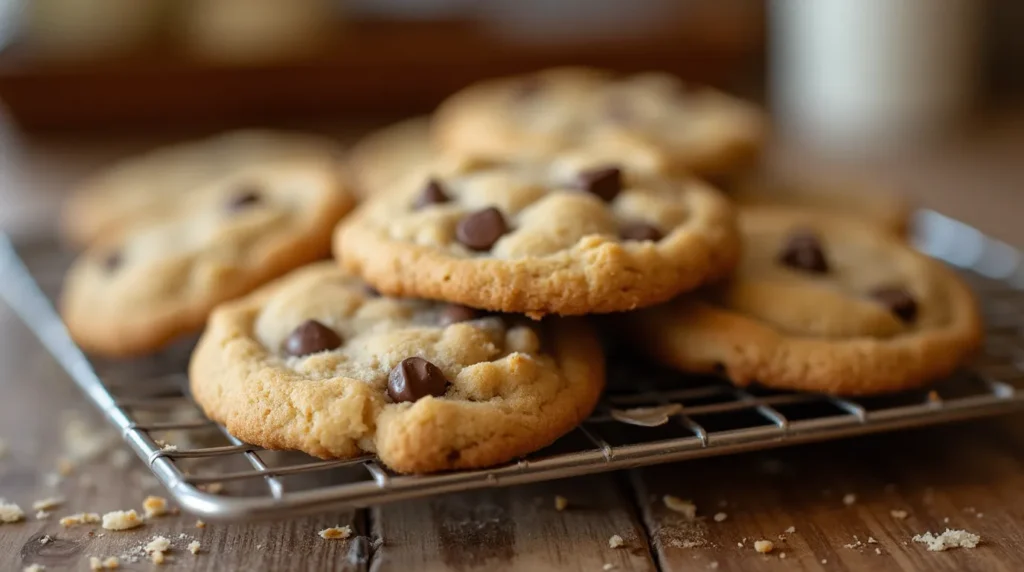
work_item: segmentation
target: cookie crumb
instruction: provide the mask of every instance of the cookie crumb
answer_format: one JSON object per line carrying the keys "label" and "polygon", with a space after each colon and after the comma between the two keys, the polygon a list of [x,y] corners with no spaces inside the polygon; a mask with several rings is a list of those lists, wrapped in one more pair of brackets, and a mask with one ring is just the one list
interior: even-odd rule
{"label": "cookie crumb", "polygon": [[878,542],[877,540],[870,536],[869,535],[867,542],[869,544],[877,544]]}
{"label": "cookie crumb", "polygon": [[115,555],[102,560],[98,557],[90,557],[89,561],[90,571],[96,571],[118,569],[120,566],[120,561]]}
{"label": "cookie crumb", "polygon": [[876,547],[875,550],[875,552],[877,555],[881,555],[882,553],[881,549]]}
{"label": "cookie crumb", "polygon": [[198,488],[203,491],[212,494],[218,494],[223,491],[224,485],[219,482],[214,482],[203,485],[199,485]]}
{"label": "cookie crumb", "polygon": [[944,532],[938,535],[934,535],[929,531],[922,535],[916,535],[911,539],[915,542],[926,544],[929,551],[943,551],[953,548],[974,548],[979,544],[981,540],[980,536],[963,530],[952,530],[947,528]]}
{"label": "cookie crumb", "polygon": [[257,550],[261,550],[263,546],[262,544],[258,544],[256,547]]}
{"label": "cookie crumb", "polygon": [[155,439],[155,444],[160,447],[160,450],[166,452],[174,452],[178,450],[177,446],[169,443],[161,439]]}
{"label": "cookie crumb", "polygon": [[771,541],[767,540],[757,540],[754,544],[754,549],[759,553],[765,554],[770,553],[774,549],[774,545]]}
{"label": "cookie crumb", "polygon": [[42,572],[46,570],[46,566],[39,564],[32,564],[23,568],[23,572]]}
{"label": "cookie crumb", "polygon": [[610,413],[613,419],[623,423],[645,427],[655,427],[668,423],[671,417],[682,411],[682,405],[678,404],[670,404],[661,406],[647,407],[640,407],[622,410],[618,409],[612,409]]}
{"label": "cookie crumb", "polygon": [[718,561],[713,561],[708,564],[708,568],[714,570],[714,569],[718,569],[719,565]]}
{"label": "cookie crumb", "polygon": [[741,548],[745,547],[744,546],[744,543],[742,542],[737,542],[737,546]]}
{"label": "cookie crumb", "polygon": [[688,520],[693,520],[696,515],[696,506],[690,501],[681,499],[672,495],[663,495],[663,502],[666,507],[673,511],[681,514]]}
{"label": "cookie crumb", "polygon": [[602,566],[602,570],[608,571],[616,568],[616,565],[613,563],[606,563]]}
{"label": "cookie crumb", "polygon": [[617,535],[612,535],[609,539],[608,543],[610,548],[619,548],[625,545],[623,538],[619,535],[615,534]]}
{"label": "cookie crumb", "polygon": [[200,551],[201,546],[200,542],[194,540],[188,544],[187,548],[193,555],[197,555]]}
{"label": "cookie crumb", "polygon": [[102,517],[102,526],[104,529],[117,531],[131,529],[142,525],[143,521],[134,509],[126,511],[114,511],[106,513]]}
{"label": "cookie crumb", "polygon": [[790,534],[792,534],[796,532],[795,526],[790,525],[784,532]]}
{"label": "cookie crumb", "polygon": [[168,550],[170,547],[170,541],[165,537],[157,535],[151,538],[150,542],[145,546],[145,550],[147,553],[154,552],[162,552]]}
{"label": "cookie crumb", "polygon": [[821,562],[821,564],[827,564],[827,559],[823,559],[819,562]]}
{"label": "cookie crumb", "polygon": [[984,513],[980,512],[979,511],[976,515],[976,518],[980,518],[979,519],[984,517]]}
{"label": "cookie crumb", "polygon": [[780,560],[781,559],[785,559],[786,558],[786,554],[785,552],[781,552],[779,555]]}
{"label": "cookie crumb", "polygon": [[893,509],[890,512],[891,517],[900,520],[906,519],[908,516],[908,512],[904,510]]}
{"label": "cookie crumb", "polygon": [[4,499],[0,498],[0,524],[7,523],[14,523],[24,519],[24,513],[20,506],[15,503],[9,503]]}
{"label": "cookie crumb", "polygon": [[718,512],[713,516],[713,520],[716,522],[722,522],[726,520],[727,520],[728,516],[725,512]]}
{"label": "cookie crumb", "polygon": [[950,519],[948,518],[950,517],[945,517],[943,520],[944,523],[948,524]]}
{"label": "cookie crumb", "polygon": [[40,500],[34,501],[32,506],[34,510],[40,511],[44,511],[58,507],[66,501],[62,498],[56,497],[51,497]]}
{"label": "cookie crumb", "polygon": [[197,528],[202,529],[206,527],[206,523],[205,522],[201,520],[197,520],[195,523],[195,528]]}
{"label": "cookie crumb", "polygon": [[61,457],[57,462],[57,470],[58,474],[64,477],[69,476],[73,472],[75,467],[75,463],[69,459]]}
{"label": "cookie crumb", "polygon": [[51,517],[51,512],[50,512],[43,510],[38,510],[35,516],[37,520],[43,520],[49,518],[50,515]]}
{"label": "cookie crumb", "polygon": [[351,534],[351,527],[347,525],[343,527],[339,525],[335,525],[337,526],[324,529],[318,533],[321,538],[326,539],[347,539]]}
{"label": "cookie crumb", "polygon": [[563,511],[567,508],[568,504],[568,499],[560,495],[556,495],[554,502],[556,511]]}
{"label": "cookie crumb", "polygon": [[843,496],[842,501],[844,505],[849,506],[855,504],[857,499],[855,494],[849,493]]}
{"label": "cookie crumb", "polygon": [[45,544],[49,543],[52,539],[49,535],[45,535],[39,539],[40,544]]}
{"label": "cookie crumb", "polygon": [[143,504],[144,511],[146,519],[150,518],[162,516],[167,514],[167,501],[165,498],[151,495],[145,498]]}
{"label": "cookie crumb", "polygon": [[64,517],[59,520],[59,524],[65,527],[69,527],[77,525],[88,524],[92,524],[101,522],[101,516],[97,513],[78,513]]}

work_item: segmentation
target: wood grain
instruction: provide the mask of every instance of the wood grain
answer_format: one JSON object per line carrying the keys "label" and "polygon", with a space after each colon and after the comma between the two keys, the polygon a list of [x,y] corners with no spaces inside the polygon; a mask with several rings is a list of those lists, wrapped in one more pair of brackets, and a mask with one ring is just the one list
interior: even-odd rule
{"label": "wood grain", "polygon": [[[512,570],[526,572],[602,570],[607,563],[622,571],[656,571],[648,549],[648,542],[644,528],[634,513],[631,499],[618,488],[612,476],[602,475],[512,488],[479,491],[378,507],[370,512],[375,535],[383,539],[383,544],[375,556],[373,570],[418,570],[436,572],[451,572],[469,570]],[[612,535],[620,535],[627,545],[615,550],[608,545]],[[555,509],[556,494],[568,499],[568,505],[562,512]]]}
{"label": "wood grain", "polygon": [[[1024,484],[1024,419],[1003,419],[878,436],[638,470],[633,474],[638,502],[662,571],[706,569],[716,565],[718,570],[874,570],[1024,570],[1024,556],[1018,548],[1024,536],[1024,501],[1019,494]],[[947,528],[968,530],[983,537],[979,548],[929,552],[923,544],[912,541],[916,534],[941,532]],[[666,508],[661,497],[668,494],[692,500],[698,508],[698,518],[692,522]],[[755,540],[772,540],[775,549],[767,556],[754,552]],[[892,510],[907,511],[905,520],[892,516]],[[718,511],[728,515],[721,523],[713,519]],[[855,495],[851,505],[844,502],[845,495]]]}
{"label": "wood grain", "polygon": [[[196,518],[182,514],[159,517],[139,528],[122,532],[107,531],[94,524],[65,528],[58,523],[59,517],[75,513],[135,509],[141,513],[141,502],[148,494],[167,495],[137,459],[127,468],[117,468],[106,453],[76,468],[56,486],[48,486],[45,475],[56,471],[59,459],[69,456],[61,435],[66,416],[62,412],[75,411],[97,434],[107,430],[73,384],[5,305],[0,304],[0,409],[0,435],[9,450],[0,459],[0,497],[19,504],[26,513],[26,521],[0,525],[0,570],[16,570],[33,563],[46,565],[48,570],[87,570],[89,556],[120,556],[147,542],[156,534],[172,540],[172,560],[163,568],[207,571],[246,570],[365,570],[369,560],[368,540],[364,536],[344,541],[325,541],[316,534],[320,529],[340,524],[353,526],[356,535],[365,534],[362,513],[344,511],[282,521],[227,525],[210,522],[204,529],[195,528]],[[32,502],[54,496],[68,500],[43,521],[35,518]],[[153,565],[143,559],[140,563],[121,562],[124,570],[149,570]],[[193,538],[202,544],[200,555],[194,556],[184,549]],[[115,434],[111,449],[120,447]],[[53,539],[41,544],[44,535]]]}

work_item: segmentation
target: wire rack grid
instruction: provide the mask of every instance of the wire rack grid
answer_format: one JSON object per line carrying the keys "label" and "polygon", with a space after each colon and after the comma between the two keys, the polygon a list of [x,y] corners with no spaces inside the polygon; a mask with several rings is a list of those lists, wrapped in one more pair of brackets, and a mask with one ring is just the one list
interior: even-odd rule
{"label": "wire rack grid", "polygon": [[[737,388],[712,378],[685,376],[658,368],[631,357],[613,355],[609,360],[609,389],[592,417],[551,446],[516,462],[489,469],[421,476],[395,475],[370,456],[344,460],[320,460],[300,454],[264,450],[242,442],[203,416],[188,396],[185,369],[191,345],[188,341],[158,356],[137,362],[90,361],[69,337],[51,302],[64,268],[56,247],[21,253],[0,234],[0,295],[23,320],[185,510],[210,519],[233,519],[300,514],[347,506],[358,507],[455,491],[526,483],[614,470],[989,416],[1024,409],[1024,265],[1017,250],[957,221],[929,210],[916,215],[914,243],[920,250],[963,271],[981,301],[988,326],[985,349],[971,367],[928,389],[879,398],[851,399],[804,393],[783,393]],[[622,411],[653,407],[665,417],[645,427],[622,421]]]}

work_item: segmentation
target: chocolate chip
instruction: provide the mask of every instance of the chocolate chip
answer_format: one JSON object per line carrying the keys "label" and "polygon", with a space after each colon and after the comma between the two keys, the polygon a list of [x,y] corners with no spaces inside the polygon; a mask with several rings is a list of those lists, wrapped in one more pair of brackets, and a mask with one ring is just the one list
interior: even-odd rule
{"label": "chocolate chip", "polygon": [[509,231],[501,212],[496,208],[490,207],[466,215],[458,224],[456,230],[456,237],[458,241],[472,250],[483,251],[489,250],[498,239]]}
{"label": "chocolate chip", "polygon": [[607,202],[611,202],[619,193],[622,189],[622,173],[620,169],[616,167],[610,166],[581,171],[578,176],[578,185],[581,189],[596,195]]}
{"label": "chocolate chip", "polygon": [[258,188],[252,185],[246,185],[236,192],[230,199],[226,205],[227,210],[233,212],[243,210],[261,201],[261,196]]}
{"label": "chocolate chip", "polygon": [[466,306],[455,304],[448,304],[441,312],[439,319],[439,324],[445,327],[456,323],[463,322],[475,319],[479,317],[481,313],[477,310]]}
{"label": "chocolate chip", "polygon": [[285,342],[285,352],[290,355],[298,357],[338,348],[342,343],[340,336],[333,330],[318,321],[310,319],[302,323],[291,332]]}
{"label": "chocolate chip", "polygon": [[883,287],[875,289],[870,293],[871,297],[886,307],[895,315],[903,321],[907,323],[911,323],[916,319],[918,308],[917,303],[911,294],[904,288],[896,286],[897,287]]}
{"label": "chocolate chip", "polygon": [[123,256],[120,251],[112,251],[104,257],[101,263],[105,271],[110,272],[114,272],[124,263]]}
{"label": "chocolate chip", "polygon": [[434,204],[447,203],[450,199],[441,183],[437,179],[431,178],[427,182],[413,203],[414,210],[418,210]]}
{"label": "chocolate chip", "polygon": [[366,296],[374,298],[381,296],[380,292],[372,286],[368,284],[363,284],[363,291]]}
{"label": "chocolate chip", "polygon": [[779,257],[780,262],[795,269],[813,273],[828,273],[829,267],[819,238],[814,231],[807,229],[798,229],[790,234]]}
{"label": "chocolate chip", "polygon": [[437,366],[419,356],[405,359],[394,367],[389,374],[387,391],[392,400],[396,402],[414,402],[427,395],[440,396],[446,392],[448,382],[443,373]]}
{"label": "chocolate chip", "polygon": [[663,237],[662,233],[655,227],[646,223],[636,222],[625,224],[620,230],[620,237],[625,240],[642,241],[658,241]]}

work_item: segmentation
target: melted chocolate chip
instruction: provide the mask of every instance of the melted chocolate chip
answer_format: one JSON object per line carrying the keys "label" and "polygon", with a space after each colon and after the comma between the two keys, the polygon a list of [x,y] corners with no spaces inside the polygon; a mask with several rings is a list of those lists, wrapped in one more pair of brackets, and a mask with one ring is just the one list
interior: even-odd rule
{"label": "melted chocolate chip", "polygon": [[620,237],[625,240],[640,241],[658,241],[663,237],[662,233],[655,227],[645,223],[636,222],[624,224],[620,230]]}
{"label": "melted chocolate chip", "polygon": [[815,232],[807,229],[799,229],[790,234],[782,251],[779,256],[779,261],[789,267],[807,272],[823,274],[829,272],[829,266],[822,247],[821,241]]}
{"label": "melted chocolate chip", "polygon": [[896,286],[894,287],[883,287],[873,290],[870,295],[874,299],[889,309],[889,311],[906,323],[911,323],[916,319],[918,308],[917,302],[909,292],[904,288]]}
{"label": "melted chocolate chip", "polygon": [[414,201],[413,206],[414,210],[419,210],[431,205],[436,204],[447,203],[450,199],[441,183],[437,179],[431,178],[426,183],[420,193]]}
{"label": "melted chocolate chip", "polygon": [[437,366],[422,358],[412,357],[404,360],[391,369],[389,374],[387,391],[392,400],[396,402],[414,402],[427,395],[440,396],[446,392],[448,382],[443,373]]}
{"label": "melted chocolate chip", "polygon": [[477,310],[466,306],[455,304],[447,304],[441,312],[439,318],[440,325],[445,327],[457,323],[472,320],[477,318],[482,314]]}
{"label": "melted chocolate chip", "polygon": [[231,212],[243,210],[261,201],[261,196],[258,188],[252,185],[246,185],[239,189],[229,200],[226,205],[227,210]]}
{"label": "melted chocolate chip", "polygon": [[105,271],[109,272],[113,272],[122,266],[124,261],[122,253],[119,251],[112,251],[104,257],[101,263]]}
{"label": "melted chocolate chip", "polygon": [[577,181],[579,188],[596,195],[606,202],[611,202],[621,191],[623,186],[621,169],[617,167],[601,167],[580,172]]}
{"label": "melted chocolate chip", "polygon": [[318,321],[310,319],[304,322],[294,329],[285,341],[285,352],[290,355],[298,357],[338,348],[342,343],[340,336],[333,330]]}
{"label": "melted chocolate chip", "polygon": [[508,227],[501,212],[497,208],[491,207],[466,215],[458,224],[456,230],[456,237],[458,241],[472,250],[481,251],[489,250],[498,239],[508,232]]}
{"label": "melted chocolate chip", "polygon": [[366,296],[375,298],[381,296],[380,292],[372,286],[368,284],[363,284],[363,291]]}

